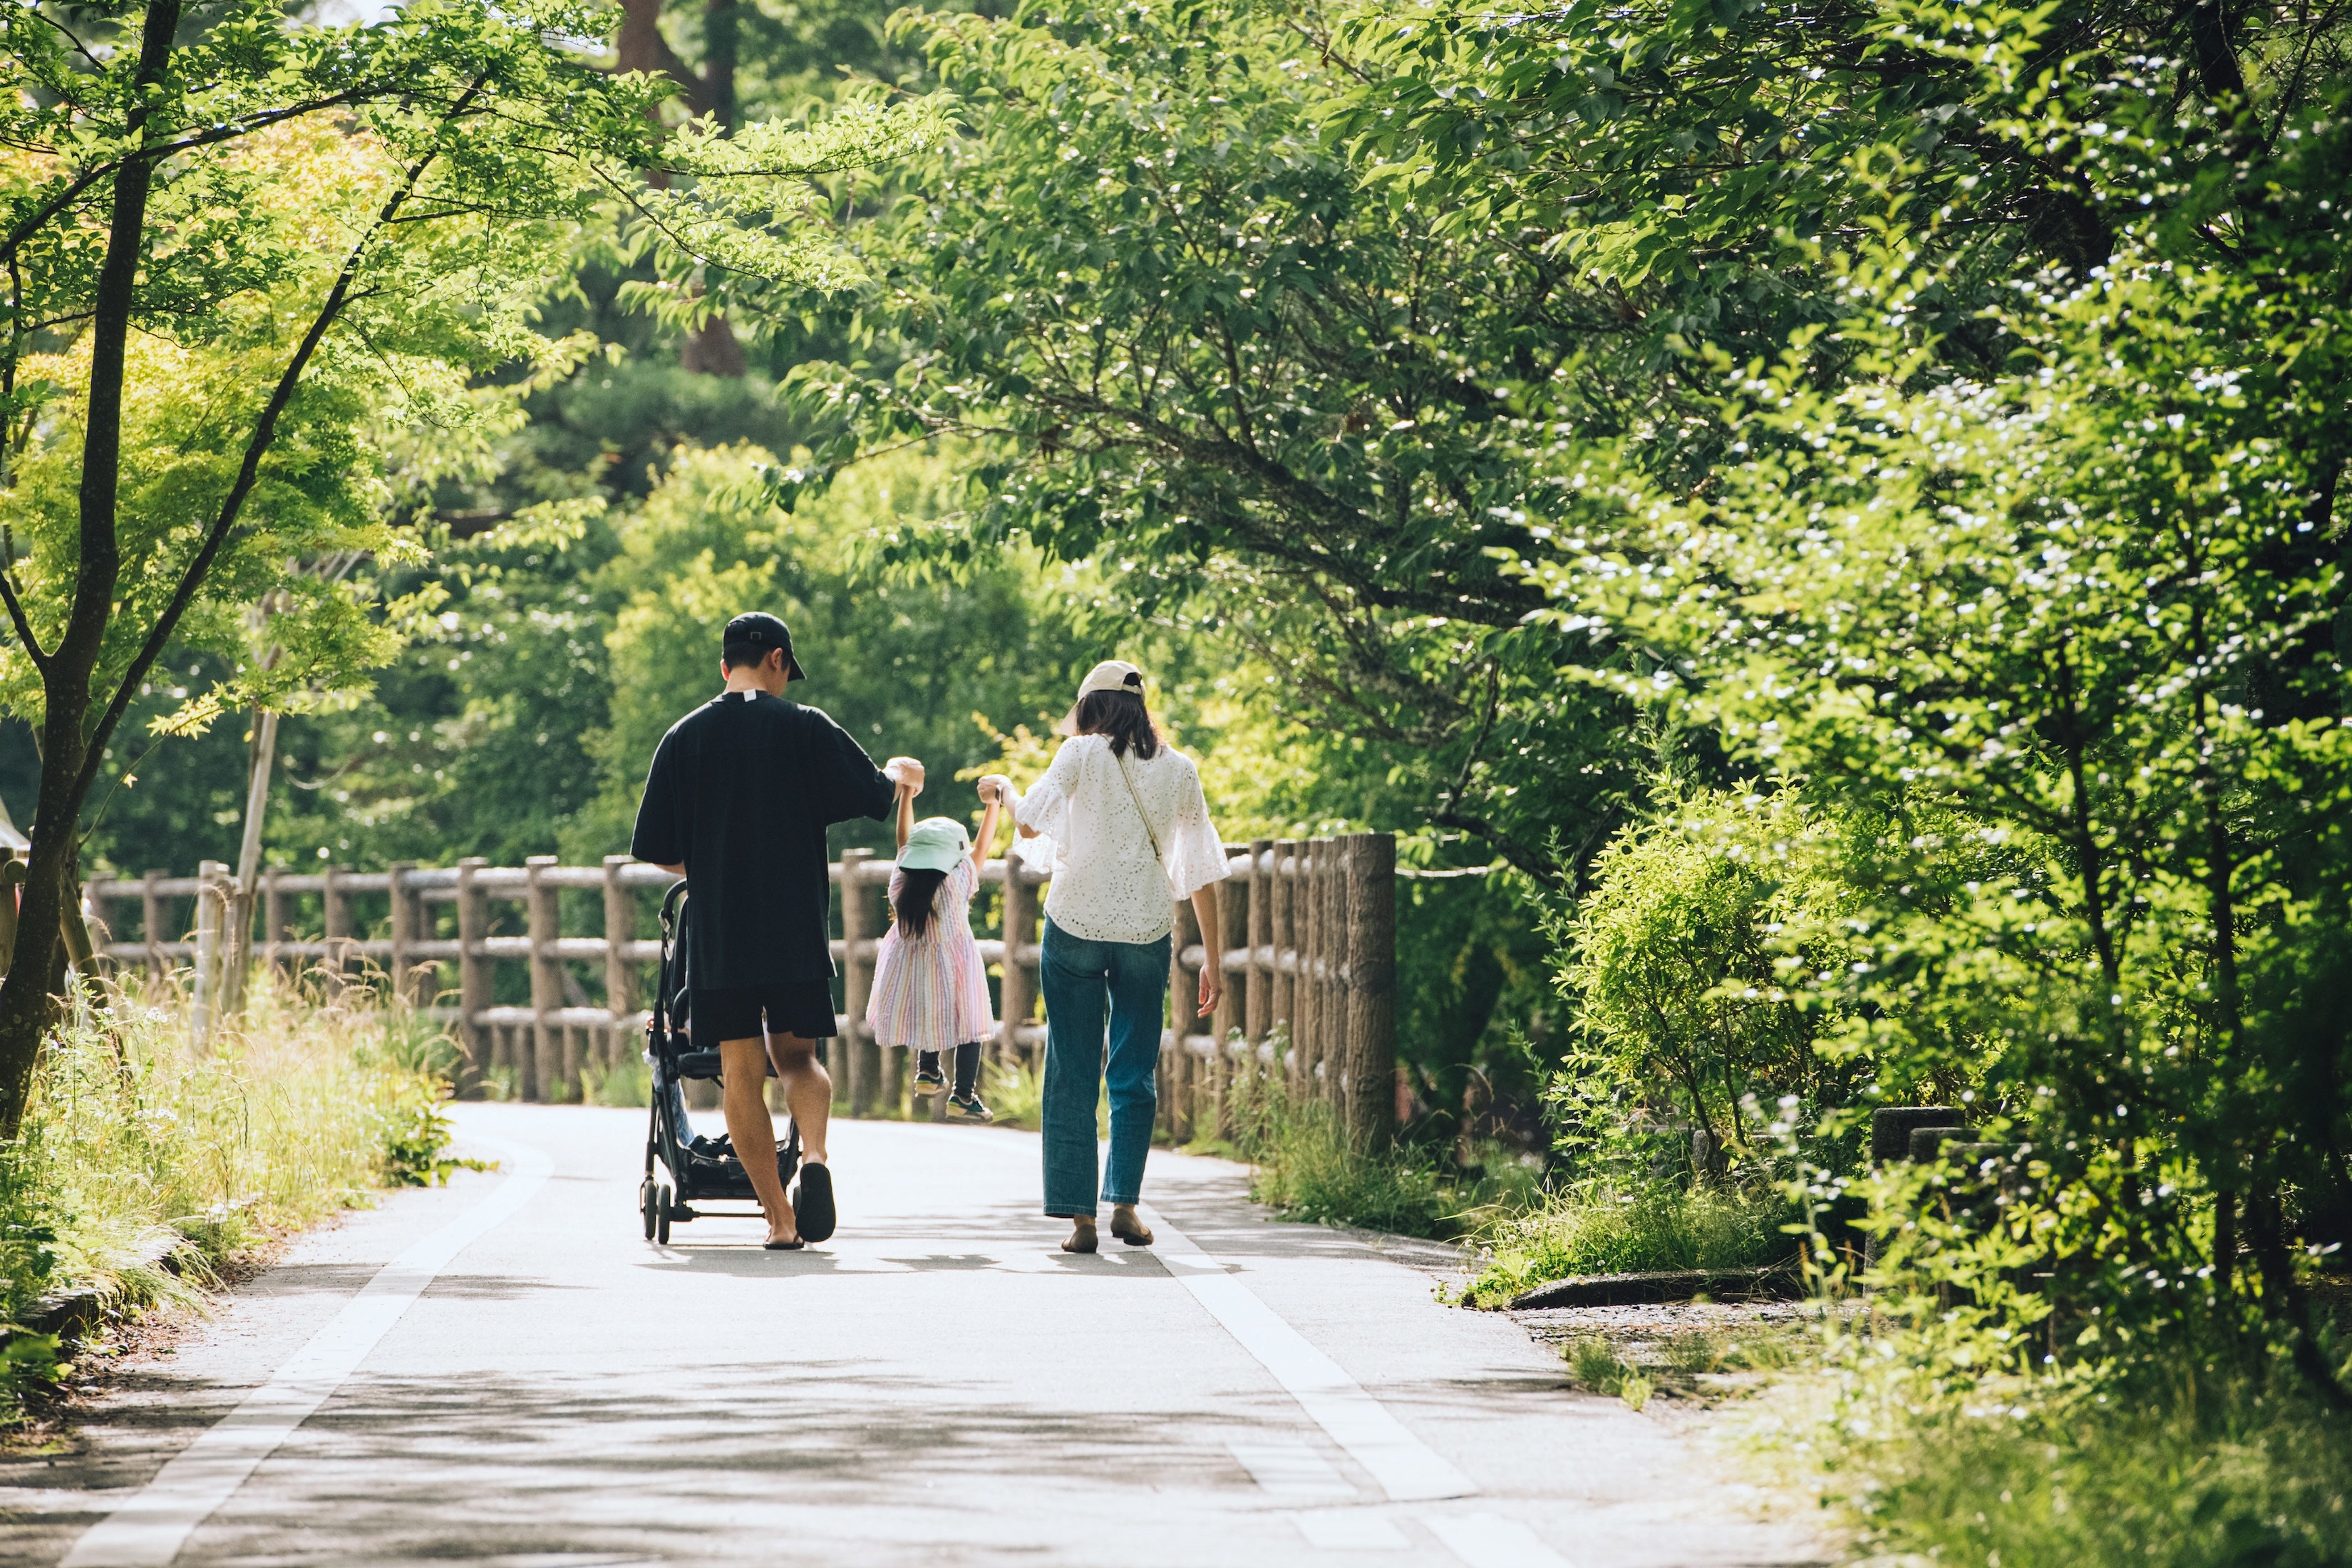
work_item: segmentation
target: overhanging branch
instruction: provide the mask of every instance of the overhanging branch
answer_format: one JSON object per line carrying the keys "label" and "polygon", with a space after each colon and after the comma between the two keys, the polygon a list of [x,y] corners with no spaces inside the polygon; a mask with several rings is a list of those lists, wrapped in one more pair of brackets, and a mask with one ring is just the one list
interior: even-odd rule
{"label": "overhanging branch", "polygon": [[[429,151],[412,163],[399,187],[388,197],[375,223],[354,245],[324,301],[277,384],[248,439],[238,473],[199,550],[184,570],[173,595],[121,679],[89,739],[87,756],[77,782],[77,798],[85,798],[95,782],[110,734],[173,632],[236,524],[245,503],[257,481],[258,464],[274,441],[278,421],[289,405],[313,354],[348,301],[360,271],[378,234],[396,217],[437,154]],[[456,100],[444,118],[446,121],[460,119],[488,80],[484,74]]]}

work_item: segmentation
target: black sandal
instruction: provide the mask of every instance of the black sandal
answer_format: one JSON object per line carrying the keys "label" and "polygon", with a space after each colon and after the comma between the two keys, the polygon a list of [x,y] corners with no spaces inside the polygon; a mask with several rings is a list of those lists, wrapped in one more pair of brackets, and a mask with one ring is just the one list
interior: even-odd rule
{"label": "black sandal", "polygon": [[834,1234],[837,1220],[834,1194],[828,1169],[824,1164],[803,1164],[800,1182],[793,1196],[794,1213],[803,1243],[824,1243]]}
{"label": "black sandal", "polygon": [[795,1239],[787,1241],[772,1240],[763,1243],[763,1250],[795,1250],[803,1248],[806,1244],[804,1240]]}

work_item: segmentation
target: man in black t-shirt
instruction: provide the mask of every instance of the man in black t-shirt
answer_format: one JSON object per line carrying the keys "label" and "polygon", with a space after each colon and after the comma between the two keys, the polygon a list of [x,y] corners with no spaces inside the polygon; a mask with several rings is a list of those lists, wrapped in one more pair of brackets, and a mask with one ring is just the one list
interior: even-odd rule
{"label": "man in black t-shirt", "polygon": [[[859,744],[824,712],[782,700],[788,681],[803,678],[784,624],[773,615],[749,613],[731,619],[723,636],[721,694],[677,722],[657,746],[631,842],[635,857],[688,878],[695,918],[688,924],[688,1024],[696,1048],[720,1052],[726,1126],[768,1218],[770,1248],[829,1239],[836,1218],[825,1143],[832,1087],[815,1043],[834,1034],[826,827],[857,816],[887,820],[900,792],[919,794],[924,771],[915,759],[898,757],[878,770]],[[802,1182],[789,1200],[776,1173],[773,1123],[762,1096],[771,1060],[803,1139]]]}

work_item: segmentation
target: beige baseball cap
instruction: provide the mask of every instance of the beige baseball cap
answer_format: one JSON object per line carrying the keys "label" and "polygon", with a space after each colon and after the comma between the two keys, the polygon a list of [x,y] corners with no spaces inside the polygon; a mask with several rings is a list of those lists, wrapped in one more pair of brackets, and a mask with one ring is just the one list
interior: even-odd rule
{"label": "beige baseball cap", "polygon": [[1073,707],[1055,726],[1055,732],[1066,736],[1076,733],[1077,703],[1089,694],[1104,691],[1130,691],[1141,699],[1144,688],[1144,677],[1139,668],[1125,661],[1110,659],[1100,662],[1090,670],[1082,682]]}

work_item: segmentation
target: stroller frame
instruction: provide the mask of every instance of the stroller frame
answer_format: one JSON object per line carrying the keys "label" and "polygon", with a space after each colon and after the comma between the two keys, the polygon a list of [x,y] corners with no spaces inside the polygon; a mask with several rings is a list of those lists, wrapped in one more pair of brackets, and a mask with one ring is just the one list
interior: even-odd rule
{"label": "stroller frame", "polygon": [[[667,1247],[672,1225],[722,1213],[691,1206],[700,1203],[749,1201],[752,1216],[764,1217],[747,1173],[738,1157],[698,1152],[690,1141],[682,1084],[692,1079],[718,1080],[722,1077],[719,1052],[694,1049],[688,1011],[688,983],[685,933],[690,905],[686,880],[671,886],[661,906],[661,956],[644,1054],[650,1074],[649,1121],[638,1206],[646,1239]],[[800,1132],[787,1114],[777,1142],[778,1180],[788,1190],[799,1163]],[[668,1179],[656,1180],[657,1162]]]}

